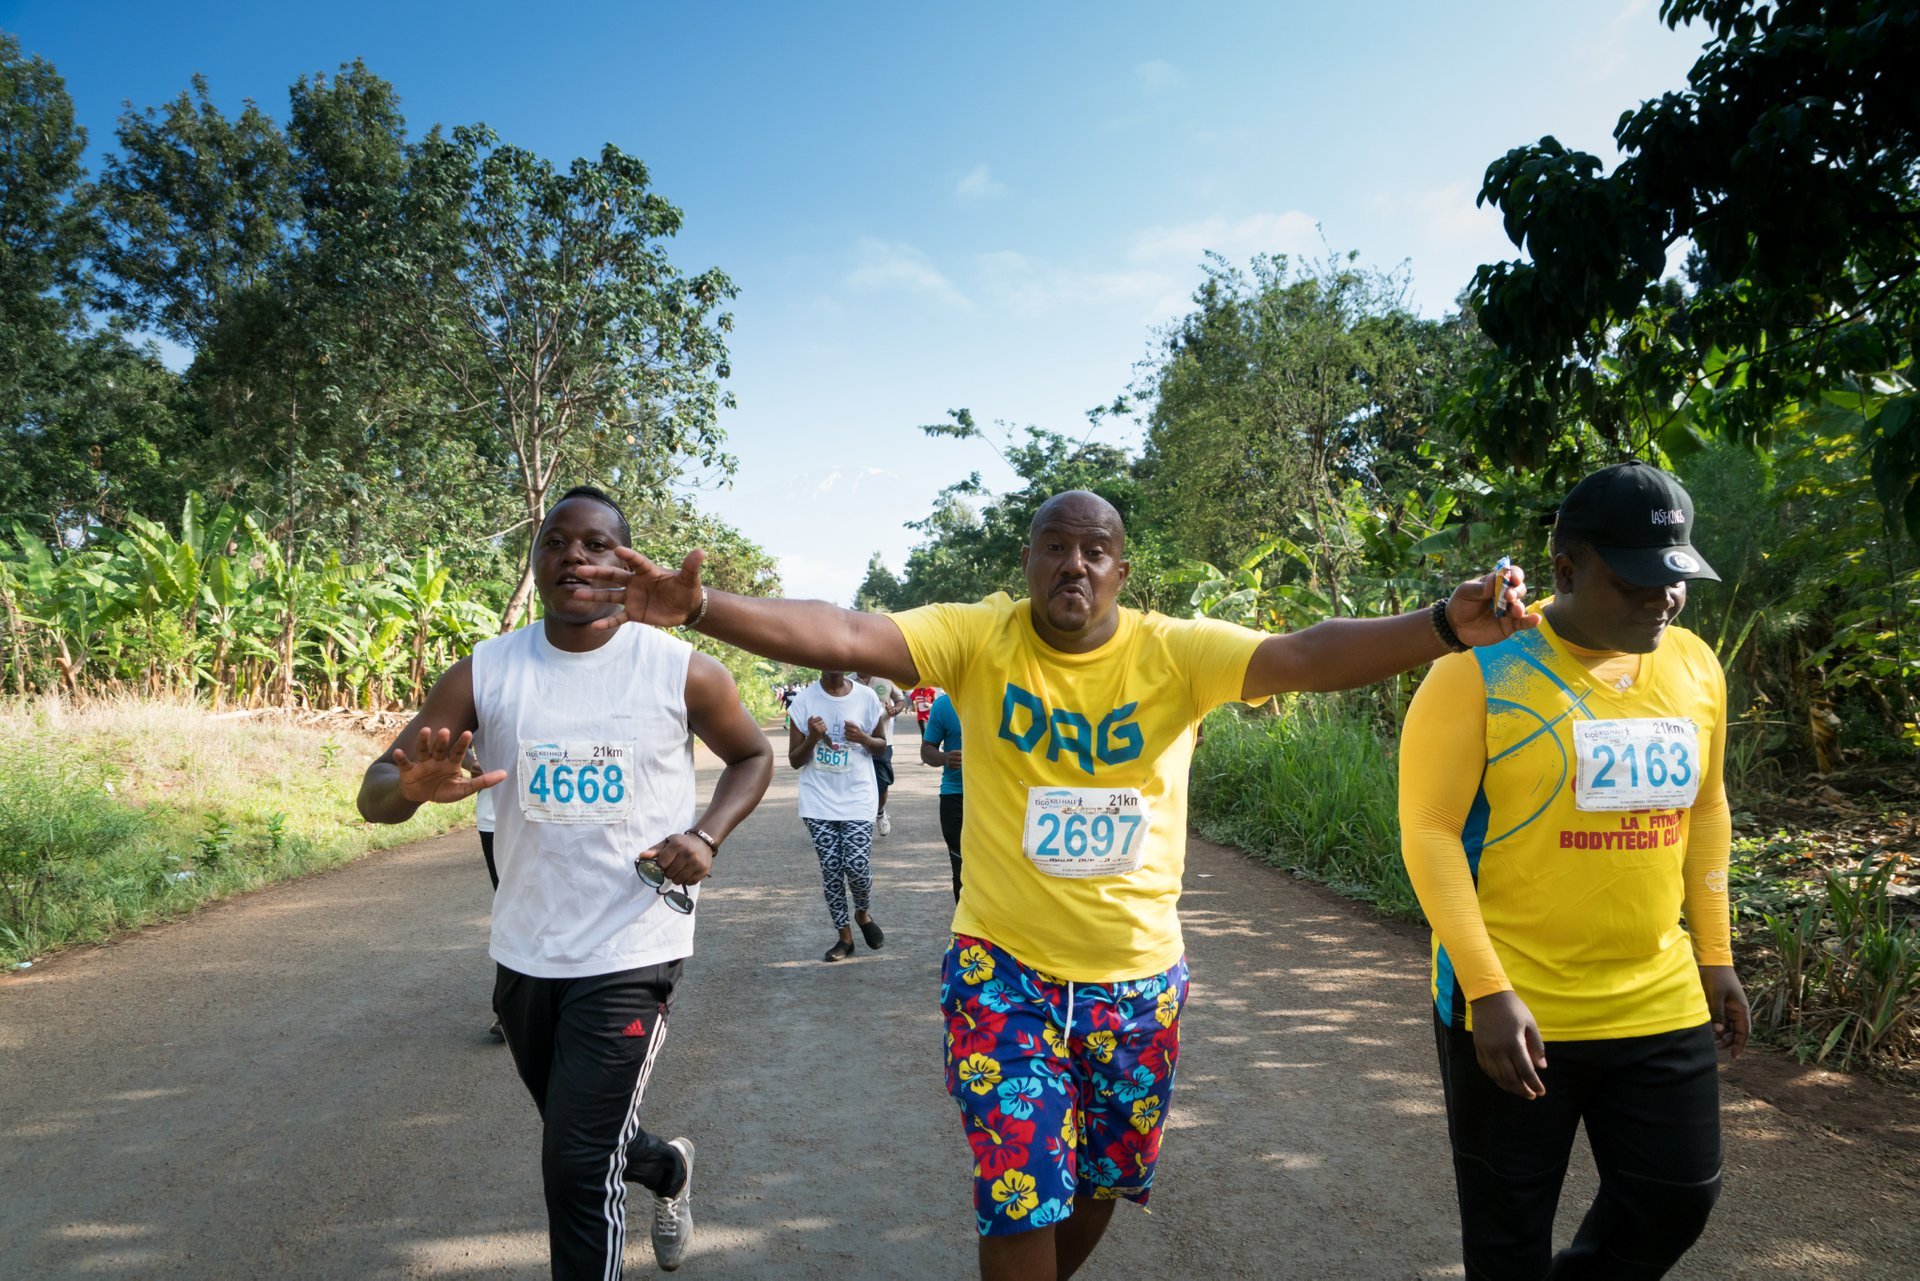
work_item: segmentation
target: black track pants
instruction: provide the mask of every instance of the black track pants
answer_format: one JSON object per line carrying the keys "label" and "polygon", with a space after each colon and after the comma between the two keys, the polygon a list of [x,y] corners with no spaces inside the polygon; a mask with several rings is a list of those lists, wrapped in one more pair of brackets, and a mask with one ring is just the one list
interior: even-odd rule
{"label": "black track pants", "polygon": [[944,841],[948,850],[951,866],[953,894],[956,904],[960,898],[962,881],[961,843],[964,809],[964,794],[941,793],[939,797],[939,819]]}
{"label": "black track pants", "polygon": [[618,1281],[624,1245],[626,1182],[631,1179],[659,1196],[677,1192],[684,1177],[679,1153],[639,1127],[639,1111],[645,1087],[666,1036],[668,1006],[683,965],[678,961],[628,971],[574,979],[540,979],[498,966],[494,1004],[521,1079],[530,1091],[543,1119],[542,1169],[549,1223],[552,1276],[565,1281]]}
{"label": "black track pants", "polygon": [[[1598,1041],[1557,1041],[1546,1044],[1545,1098],[1530,1101],[1502,1090],[1478,1066],[1470,1033],[1446,1027],[1436,1017],[1436,1032],[1454,1159],[1468,1281],[1641,1281],[1664,1276],[1699,1237],[1720,1190],[1722,1157],[1715,1048],[1710,1025],[1663,1034]],[[1577,1125],[1584,1121],[1600,1178],[1600,1191],[1568,1248],[1553,1256],[1550,1235]]]}

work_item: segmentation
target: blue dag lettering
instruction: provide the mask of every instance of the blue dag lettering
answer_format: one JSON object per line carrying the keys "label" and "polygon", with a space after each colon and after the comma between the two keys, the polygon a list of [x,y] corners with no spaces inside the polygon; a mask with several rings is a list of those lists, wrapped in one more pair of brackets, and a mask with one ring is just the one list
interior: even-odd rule
{"label": "blue dag lettering", "polygon": [[1093,775],[1095,762],[1115,766],[1141,757],[1145,746],[1141,728],[1130,719],[1138,708],[1137,700],[1107,713],[1095,728],[1085,715],[1065,709],[1048,709],[1043,699],[1009,681],[1004,692],[999,737],[1027,753],[1033,752],[1043,739],[1050,739],[1047,750],[1049,761],[1057,761],[1063,753],[1069,754],[1086,774]]}

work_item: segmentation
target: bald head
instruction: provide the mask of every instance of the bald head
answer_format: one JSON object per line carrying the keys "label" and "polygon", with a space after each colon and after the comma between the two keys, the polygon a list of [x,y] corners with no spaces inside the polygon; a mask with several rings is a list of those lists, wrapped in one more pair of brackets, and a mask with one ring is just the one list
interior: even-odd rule
{"label": "bald head", "polygon": [[1033,516],[1029,529],[1029,544],[1033,544],[1039,531],[1049,526],[1081,532],[1100,531],[1107,533],[1114,541],[1115,555],[1123,553],[1125,538],[1124,523],[1118,510],[1105,499],[1089,491],[1075,490],[1053,495],[1042,503]]}

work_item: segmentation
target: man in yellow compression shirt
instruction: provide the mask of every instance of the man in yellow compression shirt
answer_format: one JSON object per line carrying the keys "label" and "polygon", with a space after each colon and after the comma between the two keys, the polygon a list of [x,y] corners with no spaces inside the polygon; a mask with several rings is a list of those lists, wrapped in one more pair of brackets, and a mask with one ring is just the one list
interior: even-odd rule
{"label": "man in yellow compression shirt", "polygon": [[1216,621],[1173,619],[1117,606],[1129,570],[1120,513],[1090,492],[1053,496],[1035,513],[1021,560],[1029,595],[872,616],[818,603],[744,598],[701,587],[696,552],[675,574],[623,553],[627,569],[590,575],[611,586],[586,595],[624,605],[627,620],[689,626],[758,654],[818,668],[880,673],[908,688],[932,683],[947,689],[967,744],[963,884],[943,973],[948,1090],[960,1105],[972,1155],[982,1277],[1054,1279],[1070,1276],[1094,1250],[1119,1197],[1146,1202],[1171,1097],[1187,978],[1177,905],[1184,863],[1187,772],[1199,719],[1235,698],[1255,703],[1278,691],[1356,687],[1433,660],[1459,641],[1490,645],[1537,623],[1522,604],[1523,578],[1513,570],[1503,616],[1493,608],[1499,574],[1471,581],[1428,609],[1394,618],[1329,621],[1295,634],[1270,636]]}
{"label": "man in yellow compression shirt", "polygon": [[[1727,885],[1730,820],[1722,780],[1727,698],[1719,662],[1699,638],[1671,624],[1685,604],[1687,579],[1718,577],[1691,544],[1693,504],[1677,480],[1636,461],[1588,475],[1564,499],[1552,535],[1555,596],[1541,607],[1541,627],[1436,664],[1412,701],[1399,752],[1404,862],[1433,929],[1432,987],[1440,1065],[1453,1150],[1468,1279],[1661,1277],[1699,1237],[1719,1191],[1721,1159],[1715,1044],[1737,1056],[1748,1038],[1748,1005],[1731,963]],[[1577,1123],[1585,1121],[1602,1187],[1570,1247],[1553,1256],[1550,1233]]]}

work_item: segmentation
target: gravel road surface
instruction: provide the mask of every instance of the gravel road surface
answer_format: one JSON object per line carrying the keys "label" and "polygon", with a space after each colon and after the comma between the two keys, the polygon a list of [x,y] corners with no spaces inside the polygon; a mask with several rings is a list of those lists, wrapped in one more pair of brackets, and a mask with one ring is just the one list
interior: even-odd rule
{"label": "gravel road surface", "polygon": [[[101,948],[79,950],[0,981],[0,1278],[507,1278],[545,1275],[537,1119],[503,1048],[488,1040],[487,882],[474,834],[465,830],[237,900]],[[818,959],[833,938],[785,762],[764,805],[730,842],[702,904],[699,940],[643,1114],[650,1129],[697,1138],[696,1242],[680,1277],[935,1281],[974,1273],[967,1148],[942,1084],[935,991],[951,900],[934,796],[937,772],[920,766],[911,729],[901,732],[892,835],[877,841],[875,914],[888,931],[885,948],[830,967]],[[1461,1276],[1419,938],[1284,874],[1197,839],[1191,846],[1184,913],[1193,977],[1179,1083],[1151,1214],[1123,1205],[1088,1275],[1106,1278],[1420,1278]],[[1695,1278],[1912,1278],[1920,1255],[1920,1169],[1907,1124],[1844,1133],[1742,1085],[1746,1061],[1727,1075],[1728,1187],[1706,1236],[1676,1275]],[[628,1252],[629,1277],[654,1276],[641,1196]],[[1569,1182],[1563,1241],[1593,1185],[1583,1154]]]}

